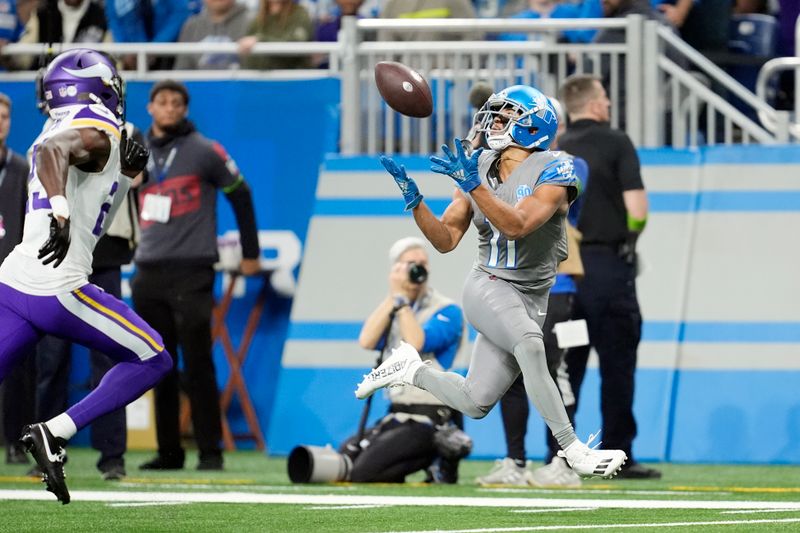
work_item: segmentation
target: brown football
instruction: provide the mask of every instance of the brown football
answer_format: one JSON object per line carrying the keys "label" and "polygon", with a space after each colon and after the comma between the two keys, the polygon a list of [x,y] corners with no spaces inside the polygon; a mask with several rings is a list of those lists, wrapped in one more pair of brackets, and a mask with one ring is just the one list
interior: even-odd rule
{"label": "brown football", "polygon": [[374,71],[376,84],[382,97],[390,107],[400,113],[411,117],[422,118],[430,116],[433,110],[433,105],[431,91],[427,82],[419,73],[402,63],[390,61],[384,61],[376,64]]}

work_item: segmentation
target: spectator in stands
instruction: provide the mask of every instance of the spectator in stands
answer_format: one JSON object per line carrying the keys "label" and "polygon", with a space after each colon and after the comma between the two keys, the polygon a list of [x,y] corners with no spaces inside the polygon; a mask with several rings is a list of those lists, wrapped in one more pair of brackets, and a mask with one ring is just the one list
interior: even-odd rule
{"label": "spectator in stands", "polygon": [[[138,313],[162,335],[165,346],[176,360],[180,352],[184,370],[184,381],[191,408],[193,432],[199,449],[198,470],[221,470],[223,466],[219,393],[212,353],[211,322],[215,273],[213,266],[218,260],[216,225],[217,194],[220,189],[232,206],[240,232],[243,258],[239,266],[242,275],[253,275],[260,271],[258,235],[250,189],[234,162],[221,145],[202,136],[188,119],[189,92],[181,82],[163,79],[152,86],[148,111],[154,120],[146,138],[152,156],[146,172],[151,179],[140,191],[141,240],[135,255],[137,271],[131,283],[133,303]],[[181,445],[179,422],[179,375],[177,360],[172,369],[155,388],[158,455],[139,468],[152,470],[183,469],[186,453]]]}
{"label": "spectator in stands", "polygon": [[[16,0],[0,0],[0,31],[0,51],[7,44],[17,42],[23,33],[24,25],[18,13],[17,4]],[[13,65],[6,56],[0,57],[0,70],[6,70]]]}
{"label": "spectator in stands", "polygon": [[339,31],[341,27],[341,18],[347,16],[356,16],[360,18],[359,10],[364,0],[336,0],[337,8],[334,13],[321,19],[316,26],[314,40],[325,42],[337,41]]}
{"label": "spectator in stands", "polygon": [[[511,14],[511,18],[525,18],[529,19],[548,18],[600,18],[603,14],[600,0],[583,0],[577,3],[567,2],[560,2],[556,0],[528,0],[527,6],[518,12]],[[567,30],[562,32],[561,40],[568,42],[575,42],[586,43],[591,42],[596,34],[596,30]],[[528,40],[532,35],[525,33],[503,33],[498,36],[498,40]]]}
{"label": "spectator in stands", "polygon": [[[435,369],[446,370],[452,366],[463,336],[464,324],[462,312],[457,304],[428,285],[427,280],[428,257],[425,242],[418,237],[406,237],[395,242],[389,250],[390,270],[388,278],[388,292],[364,323],[359,336],[359,343],[363,348],[388,353],[388,349],[398,347],[402,341],[412,344]],[[366,431],[364,437],[356,434],[342,445],[340,452],[353,460],[350,480],[356,482],[386,482],[403,483],[407,475],[433,466],[430,479],[436,482],[457,483],[459,458],[444,458],[437,449],[435,436],[439,427],[453,424],[454,417],[460,415],[429,393],[415,387],[403,386],[389,389],[390,411],[376,426]]]}
{"label": "spectator in stands", "polygon": [[[25,27],[25,31],[19,41],[23,43],[98,43],[111,40],[107,28],[106,18],[102,4],[94,0],[44,0],[31,15]],[[18,68],[29,69],[37,69],[45,66],[39,57],[19,56],[13,61]]]}
{"label": "spectator in stands", "polygon": [[691,10],[684,19],[683,24],[679,26],[680,34],[685,41],[714,62],[723,64],[731,61],[728,57],[728,43],[730,31],[730,20],[732,12],[732,0],[699,0],[692,5]]}
{"label": "spectator in stands", "polygon": [[[656,19],[666,23],[664,15],[652,8],[649,0],[602,0],[603,14],[605,18],[623,18],[629,15],[636,14],[641,15],[648,19]],[[625,30],[620,28],[599,30],[593,41],[597,43],[624,43],[626,38]],[[614,95],[616,99],[618,112],[617,119],[619,128],[624,130],[626,126],[626,90],[625,83],[619,82],[618,94]],[[600,70],[603,83],[607,88],[611,86],[612,65],[609,55],[604,55],[601,60]],[[618,80],[625,80],[626,65],[625,58],[621,56],[619,64]]]}
{"label": "spectator in stands", "polygon": [[[245,5],[233,0],[204,0],[205,9],[201,13],[191,16],[182,27],[178,42],[207,42],[211,43],[226,42],[236,42],[247,34],[252,18]],[[239,56],[234,54],[205,53],[201,55],[179,55],[176,61],[174,69],[222,69],[239,68]]]}
{"label": "spectator in stands", "polygon": [[248,29],[248,35],[239,40],[239,52],[244,56],[243,63],[244,68],[253,69],[289,69],[308,68],[312,65],[310,55],[287,56],[254,56],[249,54],[257,42],[302,42],[311,41],[313,34],[313,28],[310,17],[306,9],[292,0],[261,0],[257,16]]}
{"label": "spectator in stands", "polygon": [[[139,43],[150,42],[161,43],[177,41],[181,28],[196,6],[192,0],[106,0],[106,14],[108,21],[108,26],[115,42],[128,43]],[[174,59],[170,57],[152,59],[150,68],[162,69],[171,68]],[[125,68],[131,69],[136,67],[136,55],[123,58]]]}
{"label": "spectator in stands", "polygon": [[[337,8],[330,14],[323,17],[316,25],[314,40],[322,42],[334,42],[338,40],[338,33],[341,27],[342,17],[349,16],[355,16],[358,18],[362,18],[359,12],[364,0],[336,0]],[[327,55],[320,55],[313,58],[313,62],[316,67],[323,68],[327,68],[329,63]]]}
{"label": "spectator in stands", "polygon": [[[381,18],[476,18],[476,12],[470,0],[388,0],[381,14]],[[378,35],[378,40],[385,41],[427,41],[478,40],[482,39],[482,34],[474,32],[452,32],[441,31],[437,32],[405,30],[400,31],[388,30],[379,30]]]}
{"label": "spectator in stands", "polygon": [[[22,239],[25,210],[27,199],[27,182],[29,167],[24,157],[12,151],[6,144],[11,124],[11,98],[0,92],[0,234],[0,263]],[[22,433],[24,425],[33,420],[33,394],[35,369],[33,357],[24,357],[2,383],[3,399],[3,434],[6,444],[6,464],[27,464],[28,460],[24,448],[18,441]]]}
{"label": "spectator in stands", "polygon": [[695,3],[701,2],[704,0],[653,0],[652,4],[655,9],[663,14],[665,20],[675,28],[679,29],[683,26],[685,21],[689,17]]}
{"label": "spectator in stands", "polygon": [[641,177],[639,157],[629,137],[622,131],[611,129],[609,125],[610,101],[599,79],[590,75],[573,75],[566,79],[559,90],[559,98],[565,107],[569,118],[568,130],[559,138],[560,148],[587,161],[590,176],[578,222],[578,230],[582,233],[581,254],[585,275],[577,285],[575,318],[586,318],[592,345],[570,349],[566,357],[569,378],[578,408],[579,394],[591,346],[597,351],[599,361],[601,381],[602,442],[604,448],[624,450],[629,458],[619,475],[628,478],[660,478],[660,472],[637,463],[631,449],[637,430],[633,407],[636,362],[642,322],[636,291],[636,243],[647,221],[648,201]]}

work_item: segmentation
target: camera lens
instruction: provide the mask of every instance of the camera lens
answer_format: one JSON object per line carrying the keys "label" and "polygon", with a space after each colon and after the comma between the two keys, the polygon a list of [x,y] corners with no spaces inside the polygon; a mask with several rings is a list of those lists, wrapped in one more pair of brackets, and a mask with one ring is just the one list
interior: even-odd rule
{"label": "camera lens", "polygon": [[428,272],[426,268],[422,265],[415,263],[410,263],[409,268],[409,280],[413,283],[419,284],[423,283],[427,280],[428,276]]}

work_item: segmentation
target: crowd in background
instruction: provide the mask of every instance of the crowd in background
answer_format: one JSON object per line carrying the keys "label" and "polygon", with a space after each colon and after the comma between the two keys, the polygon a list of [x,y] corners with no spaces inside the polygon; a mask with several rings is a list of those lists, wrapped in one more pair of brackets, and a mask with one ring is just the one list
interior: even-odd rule
{"label": "crowd in background", "polygon": [[[153,59],[150,68],[207,69],[247,68],[260,69],[286,69],[319,66],[322,62],[308,56],[255,56],[250,53],[257,42],[294,42],[335,41],[343,16],[353,15],[363,18],[587,18],[614,17],[635,13],[658,19],[673,26],[687,42],[705,54],[716,59],[729,52],[737,15],[762,14],[775,35],[774,46],[766,55],[794,56],[794,31],[800,4],[790,0],[298,0],[107,0],[0,0],[0,45],[11,42],[65,42],[69,43],[130,42],[237,42],[239,54],[206,53],[201,55]],[[381,39],[408,40],[435,40],[454,39],[453,34],[405,32],[399,33],[385,32],[377,36]],[[593,30],[563,31],[560,38],[567,42],[590,42],[598,37]],[[7,69],[38,68],[40,59],[16,57],[13,61],[4,60]],[[516,40],[532,38],[525,33],[486,35],[487,39]],[[135,56],[125,58],[124,67],[135,67]],[[756,26],[752,31],[763,35],[764,26]],[[459,38],[469,39],[477,36],[466,33]]]}

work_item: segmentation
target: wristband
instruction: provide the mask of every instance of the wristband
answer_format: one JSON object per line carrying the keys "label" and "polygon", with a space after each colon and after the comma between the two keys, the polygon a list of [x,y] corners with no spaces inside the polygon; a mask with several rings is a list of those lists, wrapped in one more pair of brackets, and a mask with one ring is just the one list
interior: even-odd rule
{"label": "wristband", "polygon": [[55,195],[57,196],[50,197],[49,200],[53,215],[65,219],[69,219],[70,215],[69,206],[67,199],[62,195]]}
{"label": "wristband", "polygon": [[629,214],[628,212],[627,217],[627,229],[632,232],[641,233],[645,227],[647,222],[647,216],[641,219],[636,218]]}

